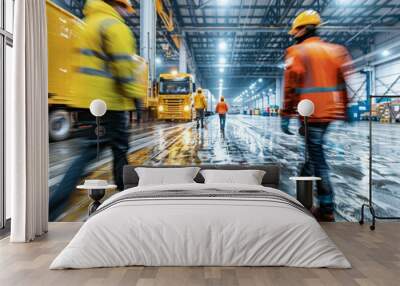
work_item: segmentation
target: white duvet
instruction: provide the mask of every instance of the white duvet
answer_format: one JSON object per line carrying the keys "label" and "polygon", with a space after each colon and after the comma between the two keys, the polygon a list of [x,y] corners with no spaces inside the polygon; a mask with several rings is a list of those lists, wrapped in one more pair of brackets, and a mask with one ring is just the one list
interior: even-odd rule
{"label": "white duvet", "polygon": [[260,198],[232,197],[201,197],[145,198],[130,200],[123,199],[141,192],[178,190],[197,191],[205,193],[209,190],[218,191],[264,191],[298,204],[296,200],[278,190],[253,185],[211,184],[186,184],[182,185],[153,186],[132,188],[113,196],[103,203],[98,212],[87,221],[68,245],[51,264],[50,269],[108,267],[141,265],[148,266],[276,266],[350,268],[350,264],[313,217],[290,204]]}

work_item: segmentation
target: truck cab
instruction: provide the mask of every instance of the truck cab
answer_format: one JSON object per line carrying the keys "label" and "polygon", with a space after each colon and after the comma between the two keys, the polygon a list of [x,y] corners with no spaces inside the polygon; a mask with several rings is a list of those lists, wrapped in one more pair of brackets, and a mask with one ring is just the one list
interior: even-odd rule
{"label": "truck cab", "polygon": [[182,73],[178,74],[160,74],[157,86],[158,98],[158,120],[180,120],[191,121],[193,117],[193,94],[196,88],[192,74],[185,74]]}

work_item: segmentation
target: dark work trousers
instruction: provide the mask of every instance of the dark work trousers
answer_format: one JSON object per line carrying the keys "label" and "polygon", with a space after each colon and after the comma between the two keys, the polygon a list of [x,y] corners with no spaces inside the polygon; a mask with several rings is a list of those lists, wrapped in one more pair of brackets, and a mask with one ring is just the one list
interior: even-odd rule
{"label": "dark work trousers", "polygon": [[201,121],[201,128],[204,128],[204,109],[196,109],[196,116],[197,124],[197,128],[199,128],[200,124]]}
{"label": "dark work trousers", "polygon": [[301,173],[302,176],[316,176],[321,178],[323,180],[317,182],[317,191],[321,214],[333,214],[334,208],[333,200],[334,196],[333,189],[331,184],[328,165],[325,156],[323,147],[324,143],[324,137],[329,126],[329,123],[308,123],[308,160],[303,167]]}
{"label": "dark work trousers", "polygon": [[[66,201],[75,189],[77,184],[85,173],[85,170],[89,164],[96,160],[97,156],[97,138],[95,130],[96,126],[95,118],[91,115],[89,111],[82,111],[79,115],[79,120],[92,126],[85,131],[81,142],[80,151],[78,157],[74,160],[61,181],[55,190],[50,196],[50,203],[49,207],[50,211]],[[105,115],[100,120],[100,125],[105,128],[99,139],[100,145],[100,150],[104,150],[107,146],[111,147],[113,158],[113,172],[114,180],[119,190],[123,190],[123,167],[128,164],[127,157],[129,146],[129,113],[122,111],[107,111]]]}
{"label": "dark work trousers", "polygon": [[135,123],[140,124],[142,121],[142,115],[143,101],[139,99],[135,98],[137,99],[134,99],[134,101],[136,109],[136,118],[137,122]]}
{"label": "dark work trousers", "polygon": [[226,114],[219,114],[220,122],[220,127],[223,131],[225,128],[226,118]]}

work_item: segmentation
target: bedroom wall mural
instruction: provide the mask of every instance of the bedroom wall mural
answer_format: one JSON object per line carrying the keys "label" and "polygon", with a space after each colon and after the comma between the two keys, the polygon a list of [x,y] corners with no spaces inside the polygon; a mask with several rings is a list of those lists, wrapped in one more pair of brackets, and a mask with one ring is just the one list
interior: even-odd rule
{"label": "bedroom wall mural", "polygon": [[[282,191],[295,195],[295,185],[288,177],[297,176],[304,159],[304,138],[298,134],[299,124],[296,119],[292,120],[289,127],[294,136],[282,133],[278,114],[281,102],[281,93],[276,81],[261,79],[253,84],[261,99],[246,103],[234,101],[232,96],[225,95],[230,111],[227,116],[225,131],[221,130],[218,116],[213,114],[219,97],[212,95],[213,90],[206,94],[207,106],[204,128],[197,128],[192,103],[182,103],[181,109],[192,115],[182,120],[159,120],[167,105],[161,108],[159,102],[164,97],[178,94],[170,91],[181,89],[179,93],[192,98],[194,78],[186,77],[164,78],[159,79],[158,91],[146,96],[148,68],[140,58],[134,59],[136,84],[128,87],[137,95],[143,94],[142,100],[126,99],[122,107],[110,100],[107,105],[117,111],[135,109],[125,115],[120,112],[109,112],[101,119],[100,140],[100,154],[98,158],[94,120],[88,109],[90,100],[96,98],[96,91],[106,88],[108,79],[103,79],[81,82],[76,80],[77,61],[87,63],[86,72],[93,72],[98,54],[86,48],[77,38],[82,27],[77,17],[60,8],[60,1],[48,1],[49,49],[49,82],[50,198],[50,218],[54,221],[81,221],[87,219],[87,208],[90,202],[86,192],[75,188],[86,179],[104,179],[118,184],[121,167],[126,164],[124,157],[125,152],[130,165],[179,165],[224,164],[247,165],[279,162],[282,166]],[[367,199],[368,191],[368,122],[359,120],[351,123],[338,122],[330,126],[325,145],[327,160],[331,169],[331,177],[335,195],[335,209],[337,220],[358,221],[360,206]],[[400,173],[400,125],[377,123],[374,127],[374,175],[376,195],[375,200],[381,214],[399,216],[400,194],[398,190],[398,180]],[[76,60],[77,42],[80,47],[80,60]],[[120,122],[127,122],[125,128],[120,128]],[[106,196],[112,195],[116,191],[109,191]]]}

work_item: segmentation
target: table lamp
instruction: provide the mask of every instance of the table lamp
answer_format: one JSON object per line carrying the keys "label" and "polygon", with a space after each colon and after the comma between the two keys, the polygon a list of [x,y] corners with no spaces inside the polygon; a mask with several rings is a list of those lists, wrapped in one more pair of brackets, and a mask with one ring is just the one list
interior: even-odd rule
{"label": "table lamp", "polygon": [[305,99],[301,101],[300,101],[297,108],[300,115],[304,117],[304,121],[305,145],[305,161],[307,164],[308,158],[308,118],[313,115],[315,110],[315,106],[313,102],[311,100]]}
{"label": "table lamp", "polygon": [[90,107],[90,111],[92,115],[96,117],[96,127],[95,131],[97,138],[97,161],[99,161],[100,145],[100,140],[99,140],[101,135],[104,135],[105,131],[104,128],[101,128],[100,123],[100,117],[101,117],[105,114],[107,110],[107,106],[105,102],[100,99],[96,99],[91,102]]}
{"label": "table lamp", "polygon": [[[306,208],[310,210],[313,206],[313,181],[321,180],[320,178],[314,177],[294,177],[290,179],[297,181],[296,182],[296,188],[297,198]],[[304,127],[305,147],[305,151],[304,155],[305,165],[308,161],[308,118],[314,114],[315,108],[314,103],[310,100],[306,99],[301,101],[298,105],[298,113],[304,117]]]}
{"label": "table lamp", "polygon": [[[89,216],[93,214],[101,204],[101,200],[105,195],[106,189],[113,188],[116,186],[112,185],[108,185],[107,181],[101,180],[85,180],[85,184],[77,187],[79,189],[84,189],[88,190],[88,195],[93,201],[89,206],[88,210]],[[97,137],[97,162],[99,162],[100,146],[100,136],[103,136],[105,133],[105,129],[100,124],[100,117],[104,116],[107,111],[107,105],[103,100],[99,99],[94,99],[90,104],[90,111],[92,115],[96,117],[96,126],[95,133]]]}

